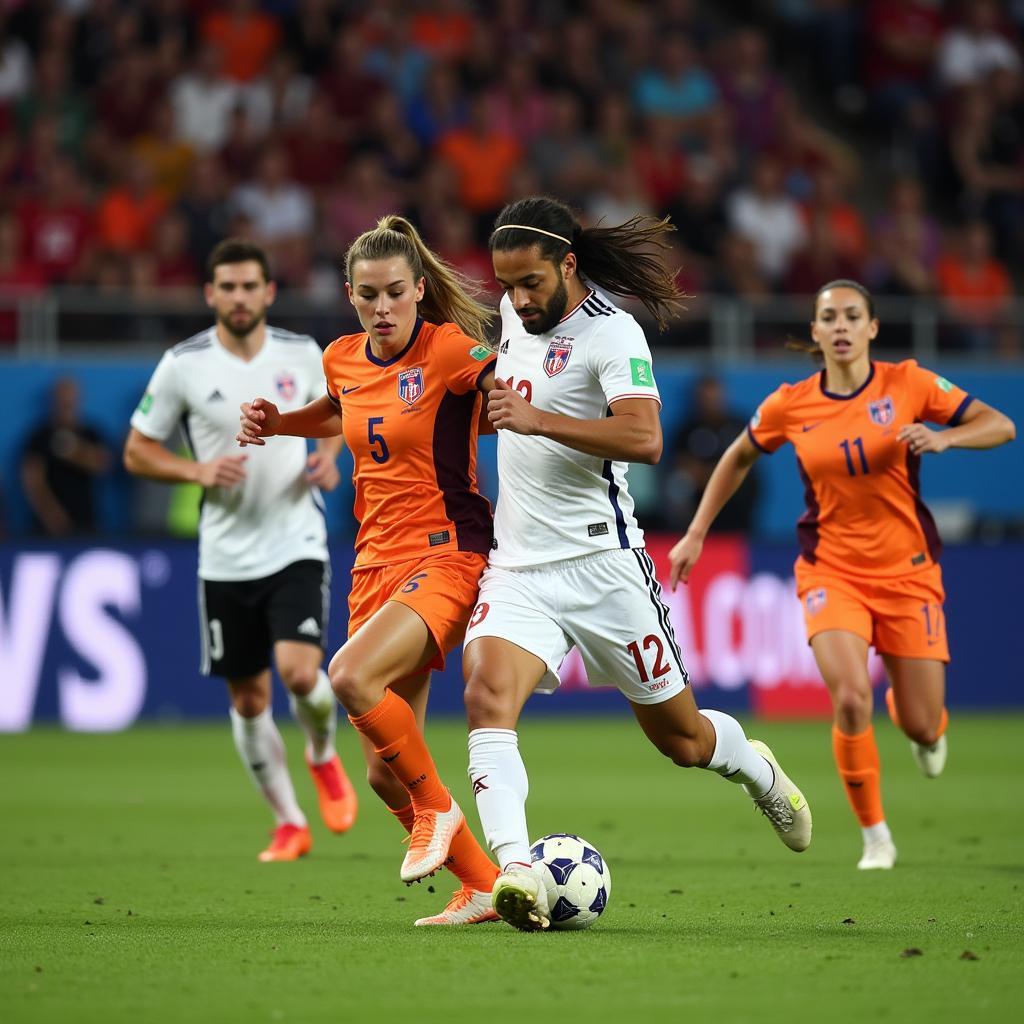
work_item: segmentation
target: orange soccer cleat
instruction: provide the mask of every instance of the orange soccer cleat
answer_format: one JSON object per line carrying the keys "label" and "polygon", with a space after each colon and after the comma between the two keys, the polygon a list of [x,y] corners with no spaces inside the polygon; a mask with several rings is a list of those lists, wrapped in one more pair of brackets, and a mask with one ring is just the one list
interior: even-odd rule
{"label": "orange soccer cleat", "polygon": [[448,811],[427,810],[417,812],[409,839],[409,847],[400,871],[401,880],[408,884],[433,874],[443,866],[448,858],[452,841],[465,824],[465,817],[452,797]]}
{"label": "orange soccer cleat", "polygon": [[435,915],[418,919],[413,923],[417,926],[445,926],[483,923],[500,920],[498,913],[491,906],[491,893],[471,889],[464,886],[456,891],[444,910]]}
{"label": "orange soccer cleat", "polygon": [[258,859],[262,862],[280,862],[295,861],[309,852],[312,845],[312,838],[308,826],[300,826],[285,823],[279,826],[274,830],[272,840],[269,846],[258,855]]}
{"label": "orange soccer cleat", "polygon": [[358,804],[357,796],[345,772],[339,757],[335,755],[331,760],[322,764],[314,764],[307,759],[307,763],[317,791],[322,819],[329,829],[336,833],[346,832],[355,822]]}

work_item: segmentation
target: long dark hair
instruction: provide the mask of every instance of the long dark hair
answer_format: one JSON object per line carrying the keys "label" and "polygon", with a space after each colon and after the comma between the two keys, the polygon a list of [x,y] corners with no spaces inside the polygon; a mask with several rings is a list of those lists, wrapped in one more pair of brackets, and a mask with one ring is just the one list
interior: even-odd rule
{"label": "long dark hair", "polygon": [[477,285],[452,267],[427,246],[413,224],[405,218],[397,215],[387,215],[380,219],[376,227],[361,234],[349,247],[344,262],[345,277],[351,284],[353,264],[361,260],[375,260],[404,257],[412,272],[414,281],[425,278],[424,296],[419,305],[419,313],[426,321],[437,324],[453,321],[468,336],[479,341],[487,341],[488,325],[496,314],[476,299]]}
{"label": "long dark hair", "polygon": [[665,330],[670,319],[682,312],[684,296],[658,250],[669,249],[664,237],[676,230],[668,218],[659,219],[648,215],[637,215],[618,226],[584,228],[566,205],[549,197],[530,197],[508,204],[498,216],[488,244],[492,251],[507,251],[538,246],[542,257],[558,265],[570,251],[575,252],[581,276],[612,294],[637,298],[657,321],[660,330]]}
{"label": "long dark hair", "polygon": [[[817,316],[817,306],[821,296],[826,291],[836,288],[847,288],[858,292],[864,300],[870,319],[876,319],[874,300],[870,291],[861,283],[852,279],[835,279],[821,286],[814,296],[811,313],[811,319],[812,325]],[[824,357],[819,345],[812,339],[801,339],[789,337],[786,342],[787,349],[811,355],[816,361],[823,361]]]}

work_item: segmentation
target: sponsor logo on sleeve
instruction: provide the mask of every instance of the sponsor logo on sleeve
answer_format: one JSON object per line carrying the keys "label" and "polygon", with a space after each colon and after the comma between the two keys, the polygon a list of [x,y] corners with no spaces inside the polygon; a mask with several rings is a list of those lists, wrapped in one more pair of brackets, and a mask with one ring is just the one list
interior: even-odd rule
{"label": "sponsor logo on sleeve", "polygon": [[650,360],[639,358],[631,358],[630,363],[631,377],[633,385],[644,387],[654,387],[654,380]]}
{"label": "sponsor logo on sleeve", "polygon": [[759,406],[751,418],[750,423],[750,428],[755,429],[760,425],[761,419],[761,410]]}
{"label": "sponsor logo on sleeve", "polygon": [[142,397],[137,407],[139,412],[144,415],[149,413],[153,404],[153,395],[147,391]]}
{"label": "sponsor logo on sleeve", "polygon": [[476,345],[469,350],[469,354],[475,361],[484,361],[494,355],[493,351],[485,345]]}
{"label": "sponsor logo on sleeve", "polygon": [[953,389],[953,384],[947,379],[941,376],[936,376],[936,383],[941,391],[948,393]]}

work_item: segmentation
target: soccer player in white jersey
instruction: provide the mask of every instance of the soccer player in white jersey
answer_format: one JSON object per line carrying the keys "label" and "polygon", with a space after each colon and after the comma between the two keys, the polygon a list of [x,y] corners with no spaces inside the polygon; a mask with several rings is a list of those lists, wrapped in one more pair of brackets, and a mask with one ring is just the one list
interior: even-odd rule
{"label": "soccer player in white jersey", "polygon": [[[232,732],[239,754],[277,821],[270,845],[258,855],[261,861],[292,861],[308,852],[312,841],[307,821],[297,801],[271,705],[270,654],[289,693],[292,710],[306,736],[306,759],[317,790],[322,817],[331,831],[344,832],[355,822],[357,799],[335,750],[336,700],[321,663],[329,603],[330,570],[320,489],[334,489],[340,478],[335,462],[343,441],[325,437],[311,454],[302,438],[281,436],[265,447],[237,454],[237,408],[254,394],[273,394],[282,409],[298,408],[325,392],[321,350],[313,338],[267,326],[265,312],[276,296],[265,253],[247,240],[227,239],[214,248],[207,263],[206,302],[215,314],[215,325],[165,352],[132,419],[123,459],[129,472],[165,482],[198,482],[205,489],[199,528],[199,599],[203,674],[225,678],[230,695]],[[163,443],[181,421],[196,461],[174,454]]]}
{"label": "soccer player in white jersey", "polygon": [[508,923],[530,931],[550,924],[546,893],[531,869],[525,810],[528,782],[515,731],[520,711],[533,691],[551,692],[559,685],[558,666],[574,645],[581,653],[591,685],[617,685],[649,740],[678,766],[706,768],[743,787],[769,819],[784,844],[797,852],[808,848],[812,819],[805,799],[764,744],[747,740],[739,723],[719,711],[698,711],[627,487],[628,462],[656,463],[661,454],[660,400],[645,334],[631,315],[615,305],[608,293],[636,296],[663,325],[682,299],[658,252],[669,223],[639,216],[618,227],[583,229],[568,208],[549,198],[528,198],[509,205],[499,215],[490,242],[496,279],[505,290],[495,389],[488,395],[488,418],[498,432],[499,493],[495,518],[495,541],[465,641],[464,666],[469,733],[469,769],[483,829],[502,871],[491,893],[494,908]]}

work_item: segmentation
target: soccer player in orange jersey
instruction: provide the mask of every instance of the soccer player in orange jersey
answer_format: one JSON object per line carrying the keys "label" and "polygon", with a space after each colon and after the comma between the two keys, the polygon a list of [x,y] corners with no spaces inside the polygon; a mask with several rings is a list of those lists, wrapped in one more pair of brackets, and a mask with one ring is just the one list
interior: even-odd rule
{"label": "soccer player in orange jersey", "polygon": [[477,490],[475,467],[478,427],[484,393],[494,386],[495,353],[481,342],[491,314],[467,294],[467,283],[426,247],[413,225],[403,218],[389,215],[353,243],[345,258],[346,290],[365,331],[336,339],[323,354],[328,393],[297,411],[282,414],[264,397],[243,405],[239,443],[261,445],[276,434],[321,437],[342,434],[354,457],[355,513],[359,523],[349,605],[348,640],[330,662],[329,675],[335,692],[362,738],[370,784],[411,835],[400,877],[409,884],[447,865],[463,884],[442,913],[417,921],[417,925],[474,923],[496,919],[489,898],[498,870],[475,840],[460,809],[439,776],[423,736],[430,673],[462,642],[492,539],[491,505]]}
{"label": "soccer player in orange jersey", "polygon": [[[933,518],[919,496],[921,456],[954,448],[990,449],[1015,438],[1015,426],[1006,416],[911,360],[893,364],[870,359],[870,344],[880,329],[869,292],[856,281],[837,280],[823,286],[816,297],[809,349],[825,360],[822,371],[793,385],[784,384],[765,399],[749,424],[719,461],[688,530],[671,552],[671,585],[686,581],[699,556],[709,526],[762,452],[770,454],[787,441],[794,445],[806,496],[806,510],[796,527],[801,548],[794,571],[810,644],[834,705],[833,748],[839,773],[864,836],[860,869],[889,869],[896,863],[896,848],[882,810],[879,757],[872,730],[873,695],[867,668],[869,644],[883,656],[891,686],[886,696],[891,717],[910,739],[915,757],[927,778],[940,775],[946,758],[945,664],[949,661],[939,562],[940,544]],[[942,424],[948,429],[933,431],[924,421]]]}

